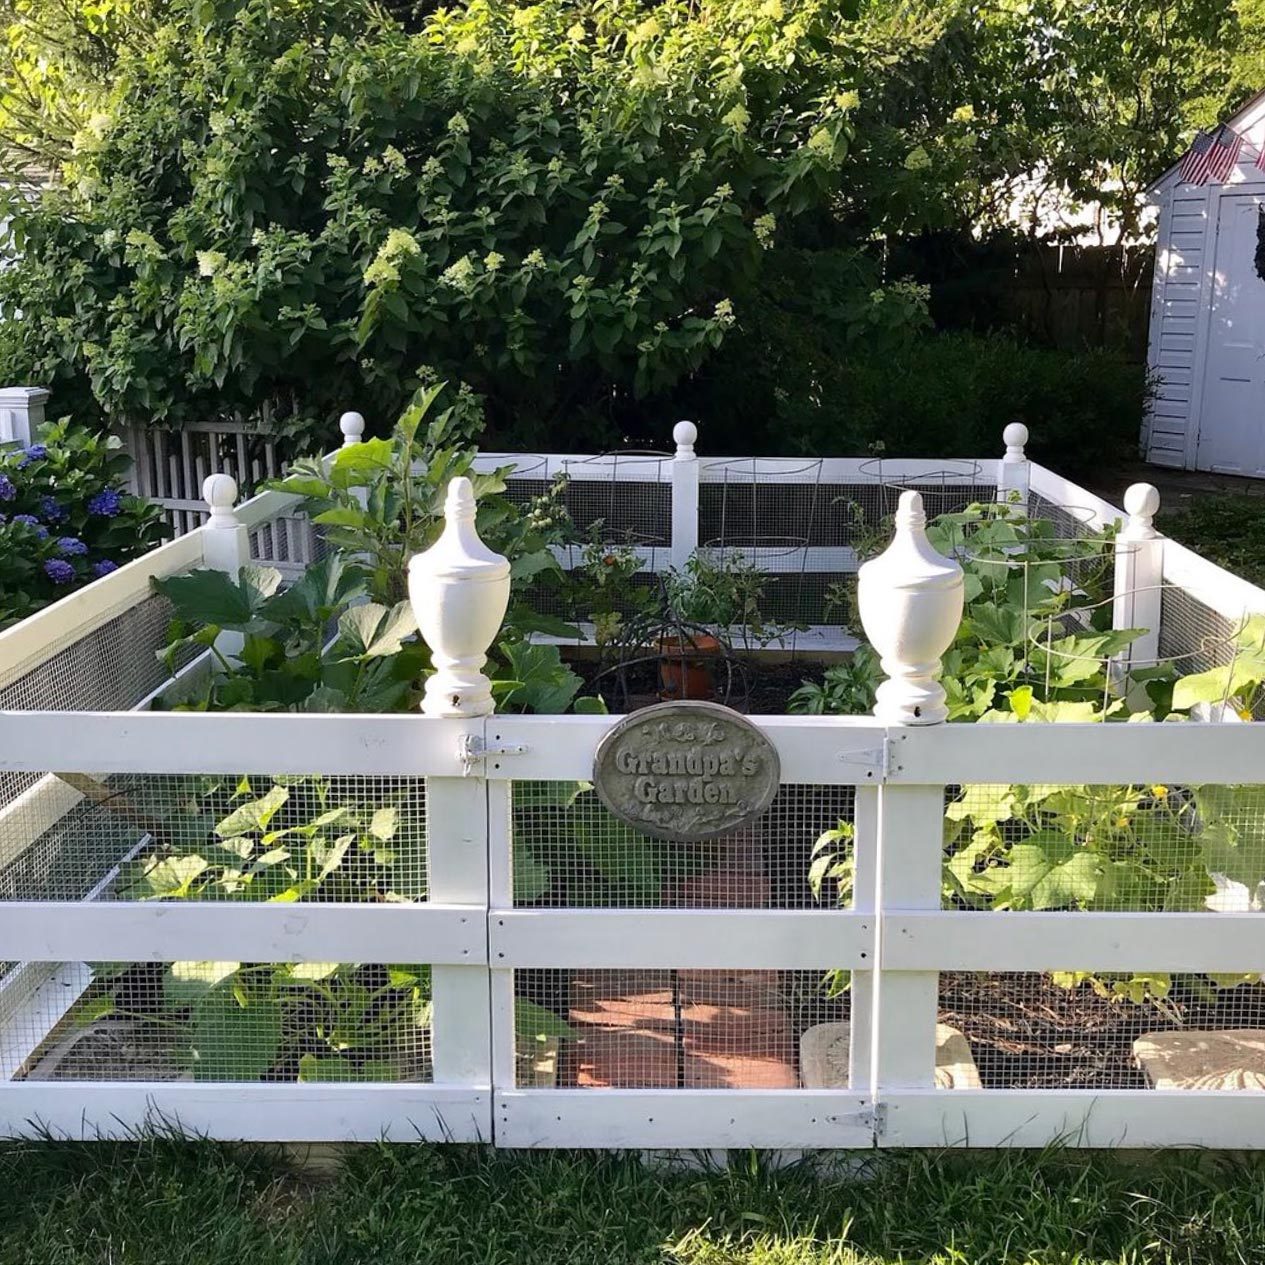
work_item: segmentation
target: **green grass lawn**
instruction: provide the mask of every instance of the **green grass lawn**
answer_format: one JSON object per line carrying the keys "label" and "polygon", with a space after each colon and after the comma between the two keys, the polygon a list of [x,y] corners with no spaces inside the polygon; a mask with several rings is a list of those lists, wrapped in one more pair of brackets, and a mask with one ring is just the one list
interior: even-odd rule
{"label": "green grass lawn", "polygon": [[6,1212],[0,1222],[2,1265],[140,1265],[381,1265],[458,1262],[474,1265],[619,1265],[623,1262],[669,1262],[684,1265],[838,1265],[899,1262],[1008,1265],[1179,1262],[1220,1265],[1265,1261],[1265,1163],[1189,1153],[1126,1162],[1099,1155],[1006,1153],[972,1156],[911,1153],[868,1160],[865,1173],[835,1178],[809,1164],[770,1172],[753,1158],[726,1172],[672,1172],[627,1158],[575,1153],[501,1154],[475,1147],[370,1147],[353,1149],[341,1174],[323,1183],[305,1180],[267,1154],[200,1143],[152,1141],[130,1144],[0,1146],[0,1183]]}
{"label": "green grass lawn", "polygon": [[1254,584],[1265,585],[1265,497],[1227,494],[1201,494],[1191,498],[1189,506],[1174,514],[1161,517],[1159,526],[1167,535]]}

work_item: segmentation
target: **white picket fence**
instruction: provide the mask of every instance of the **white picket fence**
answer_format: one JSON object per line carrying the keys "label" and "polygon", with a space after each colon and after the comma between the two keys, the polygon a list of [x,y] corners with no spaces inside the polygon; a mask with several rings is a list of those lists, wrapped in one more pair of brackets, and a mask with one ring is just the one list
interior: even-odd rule
{"label": "white picket fence", "polygon": [[[936,1088],[937,986],[940,972],[1082,970],[1245,972],[1265,969],[1265,924],[1258,913],[970,912],[940,908],[946,788],[978,783],[1265,784],[1265,729],[1254,725],[901,726],[866,718],[755,717],[778,752],[785,786],[855,789],[853,897],[848,908],[535,908],[514,902],[515,784],[588,780],[598,744],[620,717],[165,714],[143,710],[167,687],[146,677],[114,679],[127,657],[147,658],[161,645],[161,618],[137,638],[126,621],[155,602],[149,581],[205,565],[230,569],[250,553],[249,537],[296,510],[293,498],[265,492],[0,634],[0,778],[15,781],[0,810],[1,872],[83,800],[59,771],[112,775],[246,774],[425,780],[427,900],[408,903],[147,902],[105,898],[99,885],[77,899],[8,899],[0,909],[0,1002],[0,1135],[118,1136],[151,1124],[217,1137],[268,1140],[490,1140],[501,1146],[764,1147],[784,1148],[961,1145],[1265,1146],[1265,1094],[1230,1090]],[[167,1081],[41,1081],[22,1078],[32,1056],[93,981],[92,963],[178,961],[431,963],[433,1003],[430,1082],[353,1084]],[[851,971],[850,1062],[846,1087],[832,1089],[536,1088],[519,1083],[515,973],[540,970]],[[1149,502],[1134,513],[1136,541],[1120,552],[1137,585],[1130,599],[1163,619],[1163,586],[1180,587],[1203,612],[1228,621],[1265,608],[1265,594],[1147,531]],[[1126,516],[1012,452],[1002,460],[961,463],[954,476],[1038,496],[1093,523]],[[672,481],[680,452],[654,476],[672,486],[672,541],[680,561],[699,511],[688,490],[708,483],[705,463]],[[827,463],[832,484],[911,482],[954,463]],[[790,465],[756,458],[744,464],[755,482],[794,480]],[[611,458],[511,458],[535,480],[540,460],[593,470]],[[1161,575],[1152,586],[1137,568]]]}

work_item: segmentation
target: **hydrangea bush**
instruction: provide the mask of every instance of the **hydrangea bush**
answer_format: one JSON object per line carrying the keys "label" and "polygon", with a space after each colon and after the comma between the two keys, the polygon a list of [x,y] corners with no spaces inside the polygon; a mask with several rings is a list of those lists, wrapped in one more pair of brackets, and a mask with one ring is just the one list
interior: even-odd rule
{"label": "hydrangea bush", "polygon": [[123,491],[121,477],[128,460],[116,438],[92,433],[65,420],[42,427],[37,442],[0,453],[0,627],[7,626],[91,581],[102,577],[156,545],[162,533],[161,510]]}

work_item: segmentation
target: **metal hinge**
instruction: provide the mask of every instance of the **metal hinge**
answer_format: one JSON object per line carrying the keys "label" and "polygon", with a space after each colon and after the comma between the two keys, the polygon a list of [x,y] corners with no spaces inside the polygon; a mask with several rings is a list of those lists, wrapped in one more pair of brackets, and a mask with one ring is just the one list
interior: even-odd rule
{"label": "metal hinge", "polygon": [[828,1122],[846,1127],[867,1128],[873,1131],[876,1136],[882,1136],[886,1128],[887,1110],[886,1104],[876,1104],[871,1107],[850,1113],[828,1116]]}
{"label": "metal hinge", "polygon": [[486,743],[482,737],[476,734],[465,734],[460,738],[459,755],[462,765],[462,776],[467,777],[477,776],[484,771],[480,766],[484,766],[489,757],[523,754],[528,750],[526,744],[510,743]]}
{"label": "metal hinge", "polygon": [[840,758],[842,763],[852,766],[857,766],[864,770],[864,775],[858,781],[878,783],[886,780],[890,771],[890,739],[884,739],[880,747],[841,753]]}

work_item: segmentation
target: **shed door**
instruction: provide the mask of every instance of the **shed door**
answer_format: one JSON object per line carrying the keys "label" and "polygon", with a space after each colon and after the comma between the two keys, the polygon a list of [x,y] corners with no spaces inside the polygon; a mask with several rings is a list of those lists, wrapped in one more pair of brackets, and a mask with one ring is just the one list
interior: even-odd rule
{"label": "shed door", "polygon": [[1265,282],[1257,274],[1258,225],[1265,195],[1245,194],[1220,197],[1208,347],[1196,464],[1199,469],[1250,475],[1265,475]]}

